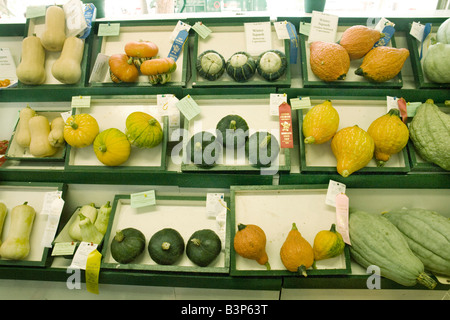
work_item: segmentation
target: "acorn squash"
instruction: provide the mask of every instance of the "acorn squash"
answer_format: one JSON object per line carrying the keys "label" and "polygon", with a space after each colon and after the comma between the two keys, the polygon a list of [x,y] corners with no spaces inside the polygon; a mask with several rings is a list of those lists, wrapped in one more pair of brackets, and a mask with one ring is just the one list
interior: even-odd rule
{"label": "acorn squash", "polygon": [[144,251],[146,242],[144,234],[140,231],[134,228],[125,228],[117,231],[111,243],[110,248],[111,254],[114,260],[122,264],[127,264],[134,261],[140,254]]}
{"label": "acorn squash", "polygon": [[213,50],[206,50],[199,55],[196,62],[196,69],[199,75],[204,78],[210,81],[214,81],[220,78],[223,74],[225,70],[226,62],[221,54]]}
{"label": "acorn squash", "polygon": [[205,267],[209,265],[217,258],[220,253],[222,248],[222,244],[220,239],[216,233],[212,230],[208,229],[203,229],[197,231],[192,234],[188,241],[186,245],[186,255],[192,262],[201,267]]}
{"label": "acorn squash", "polygon": [[256,62],[253,58],[248,52],[240,51],[235,53],[227,60],[226,67],[226,71],[229,76],[233,79],[238,82],[245,82],[249,80],[249,79],[253,77],[256,71]]}
{"label": "acorn squash", "polygon": [[273,165],[279,154],[280,150],[280,146],[278,141],[276,137],[270,133],[265,131],[258,131],[253,133],[246,142],[246,154],[250,163],[251,164],[257,167],[269,167]]}
{"label": "acorn squash", "polygon": [[227,115],[218,122],[216,126],[217,140],[222,143],[224,147],[231,148],[236,150],[244,146],[247,138],[248,134],[249,127],[246,121],[241,116],[237,115]]}
{"label": "acorn squash", "polygon": [[155,233],[151,238],[148,245],[148,251],[152,260],[161,265],[171,265],[175,263],[180,259],[183,254],[185,249],[185,245],[184,240],[178,231],[174,229],[170,228],[165,228]]}
{"label": "acorn squash", "polygon": [[221,144],[217,141],[216,136],[209,132],[205,131],[201,131],[193,135],[188,142],[186,146],[186,154],[188,158],[191,162],[200,167],[211,167],[215,165],[221,153]]}
{"label": "acorn squash", "polygon": [[274,81],[278,79],[285,74],[288,66],[286,55],[282,52],[278,50],[267,50],[259,55],[257,62],[257,71],[262,77],[268,81]]}

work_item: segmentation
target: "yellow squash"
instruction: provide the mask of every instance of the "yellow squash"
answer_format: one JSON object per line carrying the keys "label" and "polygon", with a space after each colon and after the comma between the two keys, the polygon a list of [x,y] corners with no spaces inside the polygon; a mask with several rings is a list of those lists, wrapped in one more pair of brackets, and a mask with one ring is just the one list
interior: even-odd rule
{"label": "yellow squash", "polygon": [[338,131],[332,140],[331,145],[332,151],[336,158],[337,162],[337,172],[344,177],[347,177],[356,171],[366,166],[372,158],[374,153],[374,142],[371,136],[364,130],[355,125],[353,126],[344,128]]}
{"label": "yellow squash", "polygon": [[313,73],[322,80],[329,82],[339,80],[344,80],[350,67],[350,58],[346,50],[340,45],[336,43],[320,41],[315,41],[310,44],[310,66]]}
{"label": "yellow squash", "polygon": [[387,161],[389,160],[391,155],[400,152],[407,144],[409,137],[409,130],[400,118],[400,114],[398,109],[391,109],[389,112],[373,121],[369,127],[367,133],[373,138],[375,145],[375,157],[378,166],[384,166]]}
{"label": "yellow squash", "polygon": [[282,246],[280,250],[280,257],[284,266],[286,267],[286,269],[292,272],[297,272],[302,275],[306,277],[307,276],[306,269],[314,265],[314,254],[312,246],[309,243],[301,234],[297,228],[295,223],[293,223],[292,228],[288,234],[285,241]]}
{"label": "yellow squash", "polygon": [[99,126],[97,121],[94,117],[86,113],[82,113],[84,114],[79,114],[70,116],[66,121],[64,129],[64,140],[70,145],[74,147],[81,148],[91,145],[99,132]]}
{"label": "yellow squash", "polygon": [[382,35],[379,31],[362,25],[354,25],[345,30],[339,42],[340,45],[344,47],[347,51],[351,60],[355,60],[361,58],[371,50],[376,42],[379,41]]}
{"label": "yellow squash", "polygon": [[311,108],[304,117],[302,126],[303,134],[305,137],[304,142],[307,144],[321,144],[329,140],[333,137],[337,130],[339,125],[339,114],[333,106],[330,100],[326,100],[326,101]]}
{"label": "yellow squash", "polygon": [[318,232],[315,237],[313,245],[314,257],[315,261],[331,258],[338,256],[344,251],[345,245],[342,235],[336,231],[336,225],[332,223],[330,230],[323,230]]}
{"label": "yellow squash", "polygon": [[96,155],[100,162],[108,166],[117,166],[122,164],[127,161],[130,155],[131,150],[131,146],[126,135],[118,129],[114,128],[110,128],[105,130],[98,134],[93,143],[93,148]]}

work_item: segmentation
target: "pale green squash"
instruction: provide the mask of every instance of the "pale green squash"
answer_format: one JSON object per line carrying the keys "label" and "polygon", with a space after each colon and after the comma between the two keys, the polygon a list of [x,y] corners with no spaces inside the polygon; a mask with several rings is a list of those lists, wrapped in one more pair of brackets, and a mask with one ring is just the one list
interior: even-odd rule
{"label": "pale green squash", "polygon": [[450,83],[450,44],[437,43],[430,46],[424,58],[423,65],[423,69],[426,76],[430,81],[438,83]]}
{"label": "pale green squash", "polygon": [[446,44],[450,44],[450,18],[447,19],[447,20],[442,23],[438,29],[436,36],[437,42],[445,43]]}

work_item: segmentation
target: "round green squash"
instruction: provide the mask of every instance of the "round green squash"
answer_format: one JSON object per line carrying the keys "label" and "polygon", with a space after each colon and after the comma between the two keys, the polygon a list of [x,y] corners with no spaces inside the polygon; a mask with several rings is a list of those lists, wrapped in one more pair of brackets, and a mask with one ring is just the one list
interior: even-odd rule
{"label": "round green squash", "polygon": [[274,81],[278,79],[286,73],[287,67],[287,60],[286,55],[282,52],[278,50],[268,50],[259,55],[257,62],[257,72],[265,79],[269,81]]}
{"label": "round green squash", "polygon": [[126,122],[126,134],[131,144],[139,148],[153,148],[159,145],[162,141],[163,137],[163,133],[162,128],[158,120],[149,114],[144,112],[137,111],[132,113],[127,117]]}
{"label": "round green squash", "polygon": [[191,162],[200,167],[210,167],[215,166],[221,152],[221,144],[216,140],[216,136],[209,132],[205,131],[201,131],[193,135],[190,139],[186,146],[186,153]]}
{"label": "round green squash", "polygon": [[184,252],[185,247],[184,240],[178,231],[174,229],[170,228],[165,228],[155,233],[151,238],[148,245],[148,251],[151,257],[157,264],[164,265],[171,265],[175,263],[180,259]]}
{"label": "round green squash", "polygon": [[216,126],[217,140],[222,143],[224,147],[233,148],[236,150],[239,148],[244,146],[247,138],[248,134],[249,127],[246,121],[241,116],[237,115],[227,115],[218,122]]}
{"label": "round green squash", "polygon": [[192,234],[188,241],[186,245],[186,254],[191,261],[197,265],[201,267],[205,267],[212,263],[217,257],[220,253],[222,248],[221,240],[215,232],[209,229],[204,229],[196,231]]}
{"label": "round green squash", "polygon": [[142,232],[134,228],[125,228],[125,229],[117,231],[115,236],[112,241],[110,247],[111,254],[114,260],[122,264],[127,264],[133,261],[144,251],[146,242],[145,237]]}
{"label": "round green squash", "polygon": [[218,79],[224,74],[226,62],[221,54],[213,50],[206,50],[198,56],[196,63],[196,69],[199,75],[204,78],[210,81],[214,81]]}
{"label": "round green squash", "polygon": [[268,132],[264,131],[257,131],[250,136],[246,143],[246,154],[250,163],[257,167],[270,167],[275,159],[277,158],[280,151],[280,146],[276,137]]}
{"label": "round green squash", "polygon": [[238,82],[245,82],[249,80],[249,79],[253,77],[256,71],[256,62],[253,58],[248,52],[240,51],[235,53],[227,60],[226,67],[226,71],[229,76],[233,79]]}
{"label": "round green squash", "polygon": [[440,43],[436,43],[429,47],[423,61],[423,69],[427,79],[433,82],[438,83],[450,83],[450,44]]}
{"label": "round green squash", "polygon": [[437,42],[443,43],[446,44],[450,44],[450,18],[449,18],[446,20],[440,25],[436,34],[436,38]]}

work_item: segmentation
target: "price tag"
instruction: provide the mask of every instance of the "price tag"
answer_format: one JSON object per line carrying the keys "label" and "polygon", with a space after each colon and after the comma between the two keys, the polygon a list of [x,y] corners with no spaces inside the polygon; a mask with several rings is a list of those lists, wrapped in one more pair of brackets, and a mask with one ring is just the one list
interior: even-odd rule
{"label": "price tag", "polygon": [[191,95],[188,95],[176,103],[176,106],[185,117],[188,121],[192,120],[193,118],[199,114],[200,114],[201,110],[197,103],[189,96]]}
{"label": "price tag", "polygon": [[63,242],[55,243],[52,250],[52,256],[72,256],[75,251],[76,247],[76,243],[72,241],[73,242]]}
{"label": "price tag", "polygon": [[85,274],[87,291],[95,294],[99,294],[98,282],[100,269],[101,259],[102,255],[98,250],[94,249],[94,250],[90,252],[87,258]]}
{"label": "price tag", "polygon": [[206,39],[212,32],[212,30],[210,29],[205,25],[201,22],[196,22],[192,28],[202,39]]}
{"label": "price tag", "polygon": [[98,29],[98,36],[118,36],[120,33],[120,23],[100,23]]}
{"label": "price tag", "polygon": [[36,18],[45,16],[46,12],[46,7],[45,5],[43,6],[28,6],[26,9],[25,17],[28,19]]}
{"label": "price tag", "polygon": [[310,31],[311,27],[311,24],[309,23],[304,22],[300,22],[299,29],[299,33],[304,35],[309,36]]}
{"label": "price tag", "polygon": [[73,96],[72,98],[71,107],[74,108],[90,108],[91,98],[90,96]]}
{"label": "price tag", "polygon": [[293,148],[293,140],[292,123],[291,108],[289,104],[284,101],[279,107],[279,112],[280,134],[280,148]]}
{"label": "price tag", "polygon": [[247,52],[251,55],[258,55],[264,51],[272,49],[271,36],[271,22],[257,22],[255,23],[244,23],[244,27],[246,39],[246,44]]}
{"label": "price tag", "polygon": [[308,43],[314,42],[314,41],[335,42],[336,39],[337,29],[339,17],[335,15],[332,15],[317,11],[313,11],[311,21],[311,26],[308,39]]}
{"label": "price tag", "polygon": [[285,93],[281,94],[275,94],[271,93],[270,95],[270,99],[269,114],[272,116],[279,116],[279,107],[283,102],[287,102],[287,96]]}
{"label": "price tag", "polygon": [[290,39],[290,36],[286,26],[287,26],[287,21],[283,21],[281,22],[275,22],[273,23],[278,39]]}
{"label": "price tag", "polygon": [[155,190],[144,191],[146,192],[135,193],[130,195],[131,205],[132,208],[139,208],[141,207],[155,205],[156,203]]}
{"label": "price tag", "polygon": [[77,249],[71,263],[70,269],[80,269],[85,270],[88,257],[91,252],[96,249],[98,245],[93,243],[83,242],[81,242]]}
{"label": "price tag", "polygon": [[290,99],[292,110],[304,109],[311,108],[311,102],[309,97],[300,97],[296,98]]}
{"label": "price tag", "polygon": [[349,198],[344,193],[340,193],[335,197],[336,211],[336,221],[337,219],[336,227],[337,231],[341,234],[345,243],[351,245],[349,235],[348,225],[349,205]]}
{"label": "price tag", "polygon": [[56,234],[60,218],[61,213],[65,202],[61,197],[62,193],[61,191],[57,191],[53,192],[47,192],[44,197],[44,201],[42,210],[41,214],[48,216],[46,225],[43,236],[41,241],[42,247],[52,247],[52,243]]}
{"label": "price tag", "polygon": [[109,67],[109,60],[110,56],[100,53],[98,53],[95,62],[90,76],[89,83],[98,82],[103,82],[108,71]]}
{"label": "price tag", "polygon": [[335,181],[330,179],[325,202],[327,205],[336,206],[336,197],[338,194],[345,193],[346,187],[346,185]]}

